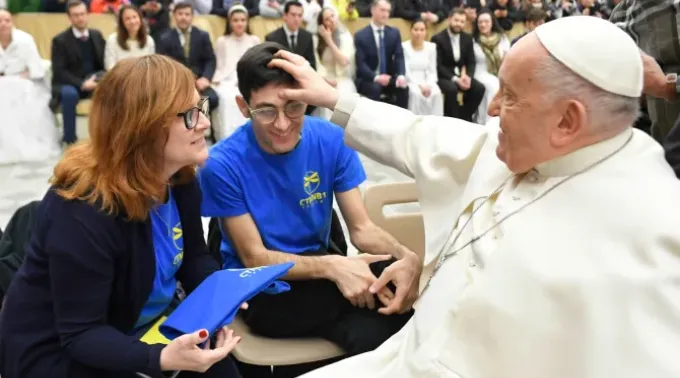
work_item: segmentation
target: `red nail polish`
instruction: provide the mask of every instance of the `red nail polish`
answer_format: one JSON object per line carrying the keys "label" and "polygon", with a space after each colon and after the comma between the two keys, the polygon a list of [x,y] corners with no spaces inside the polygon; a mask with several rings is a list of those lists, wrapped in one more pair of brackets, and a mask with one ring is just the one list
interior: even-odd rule
{"label": "red nail polish", "polygon": [[206,338],[208,336],[208,332],[206,330],[202,330],[201,332],[200,330],[199,336],[202,338]]}

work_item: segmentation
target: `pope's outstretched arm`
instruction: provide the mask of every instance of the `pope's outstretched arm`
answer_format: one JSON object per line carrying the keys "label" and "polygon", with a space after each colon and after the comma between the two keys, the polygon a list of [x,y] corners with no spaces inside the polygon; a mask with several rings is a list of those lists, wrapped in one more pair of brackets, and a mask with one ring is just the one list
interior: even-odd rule
{"label": "pope's outstretched arm", "polygon": [[360,97],[356,94],[340,93],[332,87],[305,62],[304,58],[282,50],[277,53],[269,67],[278,67],[290,73],[299,82],[299,89],[282,89],[280,96],[289,100],[294,100],[335,110],[330,121],[346,129],[345,140],[349,146],[376,161],[394,168],[411,177],[426,175],[431,176],[437,168],[437,158],[440,153],[447,152],[441,159],[455,165],[453,172],[449,171],[456,181],[465,182],[489,133],[484,127],[453,118],[429,116],[418,116],[405,109]]}

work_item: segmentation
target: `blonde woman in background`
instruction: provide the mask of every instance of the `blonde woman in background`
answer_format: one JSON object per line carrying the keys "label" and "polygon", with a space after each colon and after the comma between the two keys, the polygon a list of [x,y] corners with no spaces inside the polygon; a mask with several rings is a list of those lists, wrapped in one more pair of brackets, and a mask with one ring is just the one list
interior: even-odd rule
{"label": "blonde woman in background", "polygon": [[216,65],[216,71],[211,81],[217,86],[216,90],[220,99],[220,107],[218,108],[221,124],[220,130],[217,130],[217,139],[224,139],[233,133],[237,128],[245,123],[246,119],[242,114],[236,103],[235,98],[240,95],[236,71],[236,64],[248,49],[260,43],[260,39],[256,36],[250,34],[247,8],[239,3],[230,7],[228,13],[225,35],[218,38],[215,45]]}
{"label": "blonde woman in background", "polygon": [[155,53],[155,44],[153,38],[147,34],[146,26],[143,21],[143,17],[141,11],[132,5],[122,5],[117,17],[117,32],[109,36],[106,43],[104,63],[105,61],[105,70],[109,71],[119,61],[126,58],[135,57],[139,57]]}
{"label": "blonde woman in background", "polygon": [[[351,34],[339,21],[335,9],[326,6],[318,15],[318,42],[316,50],[318,64],[317,69],[330,83],[338,88],[341,92],[348,93],[356,93],[357,91],[353,78],[355,69],[354,64],[354,59],[355,51],[353,38]],[[324,108],[317,108],[314,115],[324,118],[329,119],[332,111]]]}
{"label": "blonde woman in background", "polygon": [[443,116],[443,99],[441,91],[437,84],[438,79],[436,66],[437,62],[437,55],[436,46],[433,42],[425,41],[427,30],[425,21],[421,20],[417,20],[412,23],[411,30],[411,39],[402,43],[405,61],[406,77],[409,88],[409,103],[408,107],[414,114],[421,115],[432,115]]}

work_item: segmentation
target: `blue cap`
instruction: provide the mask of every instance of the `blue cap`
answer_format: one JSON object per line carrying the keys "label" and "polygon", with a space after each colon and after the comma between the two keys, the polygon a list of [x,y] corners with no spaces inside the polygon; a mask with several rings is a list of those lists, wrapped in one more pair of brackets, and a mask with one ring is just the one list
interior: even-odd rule
{"label": "blue cap", "polygon": [[295,263],[290,262],[276,265],[245,269],[232,269],[222,270],[214,273],[206,279],[179,305],[159,328],[160,333],[170,340],[185,334],[192,333],[202,329],[208,330],[211,335],[222,327],[231,323],[242,304],[259,293],[264,292],[274,294],[290,290],[288,283],[275,280],[289,272]]}

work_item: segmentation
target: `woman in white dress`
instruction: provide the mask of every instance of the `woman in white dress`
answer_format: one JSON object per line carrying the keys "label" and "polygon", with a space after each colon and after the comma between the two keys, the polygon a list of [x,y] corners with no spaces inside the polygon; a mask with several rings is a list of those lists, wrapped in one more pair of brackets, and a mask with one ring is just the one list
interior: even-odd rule
{"label": "woman in white dress", "polygon": [[421,115],[432,115],[443,116],[443,99],[441,91],[437,84],[438,79],[436,66],[437,62],[436,44],[425,40],[427,32],[427,28],[425,22],[421,20],[416,20],[411,27],[411,39],[402,43],[405,62],[406,74],[406,78],[409,88],[409,103],[408,107],[414,114]]}
{"label": "woman in white dress", "polygon": [[42,161],[61,154],[58,131],[54,116],[48,106],[51,96],[50,90],[44,79],[46,71],[32,36],[13,27],[11,14],[6,10],[0,10],[0,114],[3,118],[0,122],[0,164],[7,164],[34,161]]}
{"label": "woman in white dress", "polygon": [[108,72],[119,61],[126,58],[143,56],[155,53],[155,43],[152,37],[147,34],[147,30],[143,23],[143,16],[139,9],[132,5],[123,5],[120,8],[117,18],[117,32],[109,36],[106,43],[105,54],[105,68]]}
{"label": "woman in white dress", "polygon": [[[355,51],[353,38],[351,34],[340,22],[334,8],[326,7],[322,11],[318,16],[318,42],[316,50],[317,58],[317,71],[339,90],[346,93],[357,93],[353,78],[355,69],[354,64],[354,59]],[[332,111],[321,107],[317,107],[313,114],[326,119],[330,119]]]}
{"label": "woman in white dress", "polygon": [[476,65],[474,78],[480,82],[485,86],[486,90],[485,94],[478,108],[478,115],[476,120],[478,124],[486,124],[488,117],[487,111],[488,107],[498,90],[500,85],[497,75],[502,61],[505,56],[510,50],[511,44],[509,40],[493,15],[489,10],[482,10],[479,14],[473,26],[474,50]]}
{"label": "woman in white dress", "polygon": [[239,60],[248,49],[260,43],[260,39],[256,36],[250,34],[248,23],[248,12],[245,6],[237,4],[230,7],[228,11],[225,35],[218,38],[215,45],[216,62],[217,66],[212,80],[220,99],[219,113],[221,126],[217,132],[217,139],[223,139],[232,134],[235,130],[247,121],[238,107],[235,98],[240,95],[237,78],[236,67]]}

